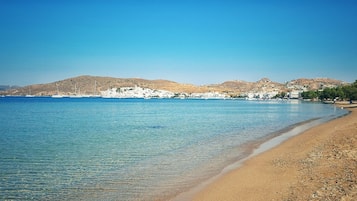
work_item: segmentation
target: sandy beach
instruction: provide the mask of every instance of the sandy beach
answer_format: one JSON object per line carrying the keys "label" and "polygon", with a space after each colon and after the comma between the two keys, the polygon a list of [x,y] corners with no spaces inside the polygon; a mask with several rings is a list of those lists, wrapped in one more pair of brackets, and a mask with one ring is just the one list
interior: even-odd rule
{"label": "sandy beach", "polygon": [[[348,115],[314,127],[284,142],[278,146],[263,153],[251,158],[243,163],[243,165],[235,170],[229,172],[208,185],[194,196],[193,200],[213,200],[218,201],[242,200],[246,201],[269,200],[347,200],[357,200],[357,107],[347,108],[352,112]],[[346,108],[350,105],[340,105]]]}

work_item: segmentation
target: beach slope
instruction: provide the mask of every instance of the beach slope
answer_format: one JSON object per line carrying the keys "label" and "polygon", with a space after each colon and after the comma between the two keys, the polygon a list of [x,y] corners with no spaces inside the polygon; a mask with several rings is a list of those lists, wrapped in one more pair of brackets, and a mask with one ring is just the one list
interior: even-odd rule
{"label": "beach slope", "polygon": [[239,168],[226,174],[215,181],[196,194],[193,200],[213,200],[227,201],[234,200],[255,201],[266,200],[357,200],[357,108],[349,108],[351,114],[320,125],[310,129],[286,141],[280,145],[248,160]]}

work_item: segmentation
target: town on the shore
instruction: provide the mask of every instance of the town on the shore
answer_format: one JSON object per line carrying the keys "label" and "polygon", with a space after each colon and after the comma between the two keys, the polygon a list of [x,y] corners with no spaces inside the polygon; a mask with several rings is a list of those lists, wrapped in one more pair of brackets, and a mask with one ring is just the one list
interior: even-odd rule
{"label": "town on the shore", "polygon": [[[253,100],[286,99],[302,99],[316,101],[348,101],[357,100],[357,79],[353,84],[326,78],[308,79],[299,79],[290,81],[283,84],[273,82],[266,77],[256,82],[234,81],[229,81],[216,85],[209,85],[201,87],[197,87],[193,85],[181,84],[165,80],[154,80],[111,78],[87,76],[81,76],[47,84],[32,85],[24,87],[4,87],[0,88],[0,97],[13,96],[18,96],[31,97],[42,96],[56,98],[83,98],[87,97],[104,98],[128,98],[157,99],[239,99]],[[96,80],[101,80],[101,86],[97,87],[99,82]],[[91,82],[94,83],[94,87],[89,86]]]}

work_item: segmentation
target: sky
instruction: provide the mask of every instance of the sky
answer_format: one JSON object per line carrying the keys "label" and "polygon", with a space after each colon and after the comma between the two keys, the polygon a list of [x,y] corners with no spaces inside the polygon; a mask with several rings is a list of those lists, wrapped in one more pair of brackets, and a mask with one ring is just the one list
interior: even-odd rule
{"label": "sky", "polygon": [[198,85],[221,83],[228,80],[256,81],[266,76],[274,81],[283,82],[299,78],[327,77],[353,83],[357,78],[357,0],[274,0],[270,1],[246,0],[106,0],[99,1],[63,0],[54,1],[40,0],[0,0],[0,84],[17,85],[23,86],[31,84],[47,83],[81,75],[106,76],[125,78],[164,79]]}

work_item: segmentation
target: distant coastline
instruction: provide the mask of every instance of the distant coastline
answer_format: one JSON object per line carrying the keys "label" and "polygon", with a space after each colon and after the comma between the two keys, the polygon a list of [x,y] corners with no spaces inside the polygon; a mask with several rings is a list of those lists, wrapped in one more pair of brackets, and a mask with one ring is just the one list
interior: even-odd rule
{"label": "distant coastline", "polygon": [[13,89],[22,88],[19,86],[5,85],[0,85],[0,91],[4,91]]}
{"label": "distant coastline", "polygon": [[289,98],[299,98],[299,94],[304,91],[311,90],[322,90],[325,88],[343,86],[349,83],[329,78],[316,78],[310,79],[302,78],[281,83],[272,81],[268,78],[263,78],[255,82],[239,81],[241,80],[228,81],[218,84],[214,84],[199,86],[179,83],[167,80],[149,80],[137,78],[121,78],[90,76],[80,76],[45,84],[38,84],[21,87],[17,87],[13,88],[7,87],[6,90],[0,91],[0,95],[5,96],[27,96],[31,97],[36,96],[91,97],[96,97],[100,96],[110,98],[185,98],[189,97],[208,98],[237,98],[260,99],[270,99],[274,97]]}

